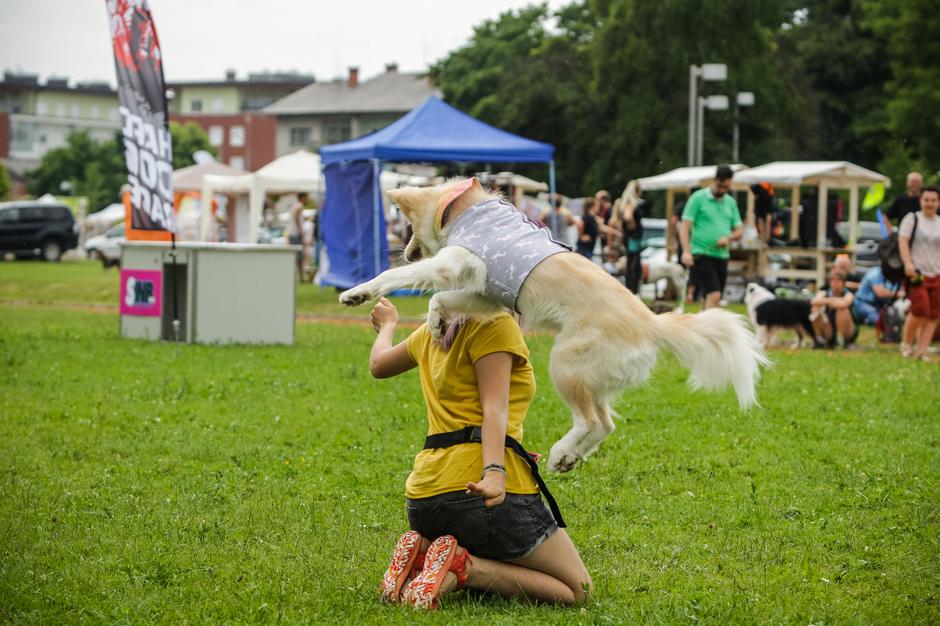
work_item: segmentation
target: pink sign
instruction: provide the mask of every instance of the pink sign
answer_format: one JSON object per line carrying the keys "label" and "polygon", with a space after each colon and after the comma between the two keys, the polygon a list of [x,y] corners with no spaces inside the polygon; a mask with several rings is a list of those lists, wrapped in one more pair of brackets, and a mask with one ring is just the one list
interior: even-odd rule
{"label": "pink sign", "polygon": [[121,269],[120,301],[120,314],[125,315],[130,315],[152,317],[160,317],[162,312],[162,272],[158,270],[147,270]]}

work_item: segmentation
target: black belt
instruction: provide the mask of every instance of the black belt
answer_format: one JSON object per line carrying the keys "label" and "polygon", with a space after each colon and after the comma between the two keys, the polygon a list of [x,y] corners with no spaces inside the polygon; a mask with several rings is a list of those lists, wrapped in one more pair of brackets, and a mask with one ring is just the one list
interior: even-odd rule
{"label": "black belt", "polygon": [[[527,463],[540,490],[547,502],[557,525],[561,528],[565,528],[566,526],[556,502],[540,474],[535,460],[524,448],[519,442],[507,434],[505,440],[505,447],[510,448]],[[459,430],[429,435],[425,438],[424,449],[449,447],[466,443],[482,443],[482,431],[480,426],[469,426]]]}

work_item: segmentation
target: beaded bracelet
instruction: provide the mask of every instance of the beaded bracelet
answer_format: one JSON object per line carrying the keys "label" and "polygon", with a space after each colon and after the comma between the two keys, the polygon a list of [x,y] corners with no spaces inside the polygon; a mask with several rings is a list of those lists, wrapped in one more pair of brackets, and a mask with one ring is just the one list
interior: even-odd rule
{"label": "beaded bracelet", "polygon": [[505,476],[507,475],[507,471],[504,465],[500,464],[493,463],[486,465],[483,469],[481,478],[485,476],[489,471],[496,471],[500,472]]}

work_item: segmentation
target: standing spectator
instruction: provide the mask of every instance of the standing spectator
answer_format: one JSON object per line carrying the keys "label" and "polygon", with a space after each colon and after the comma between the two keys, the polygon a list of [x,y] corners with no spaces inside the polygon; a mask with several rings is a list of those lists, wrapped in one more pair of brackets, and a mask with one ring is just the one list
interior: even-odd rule
{"label": "standing spectator", "polygon": [[[297,195],[297,201],[292,205],[287,229],[288,233],[288,243],[291,245],[297,245],[304,246],[303,235],[302,214],[308,199],[308,193],[302,192]],[[297,255],[296,260],[297,274],[300,281],[303,282],[303,274],[304,254],[303,249]]]}
{"label": "standing spectator", "polygon": [[881,218],[887,233],[892,232],[892,222],[899,225],[905,216],[910,213],[916,212],[920,208],[919,199],[923,179],[921,174],[917,172],[910,172],[907,176],[907,189],[905,194],[897,197],[887,211]]}
{"label": "standing spectator", "polygon": [[576,251],[590,260],[593,260],[593,255],[599,234],[616,238],[619,237],[619,233],[601,221],[597,214],[598,203],[595,199],[587,198],[583,201],[582,216],[578,224],[578,239]]}
{"label": "standing spectator", "polygon": [[713,185],[692,194],[684,208],[680,233],[683,250],[682,264],[692,268],[692,280],[705,299],[703,309],[719,307],[727,276],[727,270],[731,241],[739,239],[743,236],[743,227],[736,201],[729,193],[734,171],[727,165],[718,165]]}
{"label": "standing spectator", "polygon": [[[684,208],[692,194],[701,188],[694,186],[689,189],[689,193],[686,198],[675,204],[672,216],[669,218],[674,230],[675,234],[677,250],[676,259],[680,264],[684,250],[681,239],[681,225]],[[690,278],[687,288],[687,292],[684,296],[687,302],[693,301],[696,291],[695,283]],[[683,297],[682,293],[677,297]]]}
{"label": "standing spectator", "polygon": [[579,233],[576,251],[589,260],[592,260],[594,250],[599,232],[598,219],[596,215],[597,209],[597,202],[592,198],[588,198],[583,201],[582,214],[581,220],[578,224],[578,233]]}
{"label": "standing spectator", "polygon": [[553,238],[558,242],[570,247],[570,242],[568,236],[568,228],[577,224],[570,211],[564,207],[560,196],[550,200],[550,206],[543,211],[541,220],[550,230]]}
{"label": "standing spectator", "polygon": [[637,181],[630,181],[622,199],[622,213],[620,225],[622,229],[624,242],[626,249],[626,261],[625,284],[627,288],[635,294],[639,294],[639,287],[642,280],[642,271],[641,255],[645,246],[642,219],[649,215],[649,204],[642,197],[642,190]]}
{"label": "standing spectator", "polygon": [[858,287],[852,307],[855,316],[859,323],[873,326],[877,323],[880,309],[896,297],[903,297],[903,292],[899,292],[899,285],[887,281],[880,266],[874,266],[865,273]]}
{"label": "standing spectator", "polygon": [[940,205],[940,188],[927,186],[920,195],[920,211],[906,215],[899,225],[899,247],[905,270],[908,297],[911,302],[909,321],[905,328],[904,337],[901,348],[905,357],[925,358],[940,317],[940,219],[936,216]]}
{"label": "standing spectator", "polygon": [[605,224],[609,223],[611,216],[612,201],[611,194],[606,190],[600,190],[595,193],[594,199],[597,211],[596,212],[597,217],[601,222]]}
{"label": "standing spectator", "polygon": [[845,287],[846,275],[841,269],[833,268],[829,276],[829,289],[820,293],[811,300],[812,310],[809,318],[813,323],[817,347],[833,347],[838,344],[847,347],[851,346],[857,338],[859,333],[859,328],[853,314],[854,295]]}

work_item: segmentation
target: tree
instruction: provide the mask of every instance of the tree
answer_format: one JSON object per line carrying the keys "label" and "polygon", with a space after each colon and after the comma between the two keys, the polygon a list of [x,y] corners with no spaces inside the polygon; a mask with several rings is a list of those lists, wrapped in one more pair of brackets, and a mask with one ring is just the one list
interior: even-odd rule
{"label": "tree", "polygon": [[926,174],[933,174],[940,166],[940,66],[940,42],[936,36],[940,25],[940,15],[935,2],[927,0],[866,0],[865,5],[867,24],[886,41],[885,51],[890,64],[890,79],[884,87],[887,98],[885,114],[891,138],[882,166],[896,184],[903,186],[904,175],[911,169],[918,169]]}
{"label": "tree", "polygon": [[217,158],[218,154],[217,150],[210,145],[207,133],[196,123],[192,121],[181,124],[171,121],[169,125],[173,152],[173,169],[177,170],[194,164],[193,155],[196,151],[205,150]]}
{"label": "tree", "polygon": [[88,212],[95,212],[116,201],[122,184],[127,181],[124,166],[124,153],[119,133],[114,139],[104,142],[94,142],[86,130],[69,134],[65,146],[51,150],[44,155],[38,167],[28,174],[28,192],[37,196],[47,193],[57,194],[62,192],[62,182],[70,183],[72,194],[88,197]]}
{"label": "tree", "polygon": [[[95,142],[86,131],[77,131],[69,134],[65,146],[51,150],[44,155],[38,167],[28,174],[28,192],[36,196],[48,193],[57,194],[62,192],[62,182],[70,183],[72,194],[88,197],[88,212],[95,212],[118,200],[121,186],[128,181],[124,157],[123,139],[119,131],[110,141]],[[174,170],[193,164],[192,155],[196,150],[206,150],[215,155],[215,150],[209,146],[207,134],[194,121],[183,125],[170,123]]]}
{"label": "tree", "polygon": [[0,163],[0,199],[5,198],[10,191],[12,185],[9,173],[7,169],[1,161]]}

